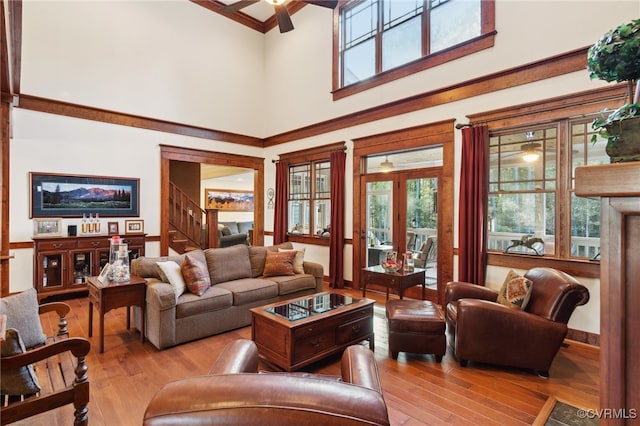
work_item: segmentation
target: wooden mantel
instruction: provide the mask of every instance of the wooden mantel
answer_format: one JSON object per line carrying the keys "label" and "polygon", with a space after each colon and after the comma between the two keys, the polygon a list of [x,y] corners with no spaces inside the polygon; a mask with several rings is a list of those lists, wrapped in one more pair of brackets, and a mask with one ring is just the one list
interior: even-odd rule
{"label": "wooden mantel", "polygon": [[600,408],[613,410],[610,415],[600,419],[602,425],[620,425],[634,423],[640,406],[640,309],[637,305],[640,301],[640,162],[631,162],[592,166],[583,166],[576,169],[575,194],[580,196],[601,198],[601,277],[600,281],[601,303],[600,338],[601,347],[600,366]]}

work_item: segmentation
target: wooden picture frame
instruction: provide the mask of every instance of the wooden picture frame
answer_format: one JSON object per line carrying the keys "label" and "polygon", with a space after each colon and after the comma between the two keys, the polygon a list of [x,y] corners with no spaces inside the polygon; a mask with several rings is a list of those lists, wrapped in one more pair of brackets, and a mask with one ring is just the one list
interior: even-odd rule
{"label": "wooden picture frame", "polygon": [[210,209],[217,209],[221,211],[229,211],[240,212],[244,211],[249,212],[254,212],[254,196],[253,191],[217,189],[207,188],[204,191],[205,208]]}
{"label": "wooden picture frame", "polygon": [[75,175],[50,174],[30,172],[30,188],[31,218],[50,217],[82,217],[82,214],[106,217],[114,217],[123,216],[135,217],[139,216],[139,179],[133,178]]}
{"label": "wooden picture frame", "polygon": [[144,232],[144,220],[125,220],[125,234],[143,234]]}
{"label": "wooden picture frame", "polygon": [[35,237],[42,237],[49,236],[47,237],[62,236],[62,218],[48,218],[46,219],[33,219],[34,228],[33,235]]}
{"label": "wooden picture frame", "polygon": [[113,235],[118,235],[119,233],[119,223],[117,222],[108,222],[108,235],[112,236]]}

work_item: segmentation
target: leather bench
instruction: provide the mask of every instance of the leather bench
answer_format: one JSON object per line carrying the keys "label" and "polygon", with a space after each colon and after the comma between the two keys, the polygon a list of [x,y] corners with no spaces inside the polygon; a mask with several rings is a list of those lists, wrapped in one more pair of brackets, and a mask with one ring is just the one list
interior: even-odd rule
{"label": "leather bench", "polygon": [[386,302],[386,313],[388,330],[389,352],[392,359],[397,359],[398,353],[403,352],[434,354],[437,362],[441,362],[442,358],[446,351],[445,320],[437,305],[429,301],[401,299],[393,299]]}

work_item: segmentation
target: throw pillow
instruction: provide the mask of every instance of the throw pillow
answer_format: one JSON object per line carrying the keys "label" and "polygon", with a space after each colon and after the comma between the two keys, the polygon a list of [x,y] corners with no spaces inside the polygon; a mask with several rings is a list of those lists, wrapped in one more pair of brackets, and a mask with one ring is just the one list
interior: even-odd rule
{"label": "throw pillow", "polygon": [[231,229],[226,226],[224,226],[221,231],[223,236],[227,236],[232,235]]}
{"label": "throw pillow", "polygon": [[275,252],[267,251],[266,256],[265,265],[263,273],[263,277],[294,275],[293,268],[293,263],[296,255],[296,251]]}
{"label": "throw pillow", "polygon": [[516,273],[515,271],[511,270],[508,274],[500,290],[498,297],[498,302],[508,307],[517,309],[524,310],[530,298],[533,286],[532,281]]}
{"label": "throw pillow", "polygon": [[287,249],[279,248],[278,251],[280,252],[291,251],[295,251],[296,255],[293,262],[293,272],[296,274],[304,274],[305,272],[303,267],[305,248],[299,249]]}
{"label": "throw pillow", "polygon": [[184,260],[181,266],[182,274],[186,285],[189,291],[201,297],[211,285],[208,268],[207,269],[205,264],[187,255]]}
{"label": "throw pillow", "polygon": [[0,299],[0,314],[7,314],[7,320],[6,327],[15,329],[20,331],[22,339],[27,349],[46,343],[46,336],[43,332],[39,315],[39,306],[37,298],[37,292],[33,287],[21,293]]}
{"label": "throw pillow", "polygon": [[[15,370],[3,371],[0,377],[0,390],[3,395],[30,395],[40,391],[40,387],[32,365],[28,365]],[[1,357],[13,355],[21,354],[26,352],[25,346],[17,330],[11,328],[6,330],[5,339],[0,346]]]}
{"label": "throw pillow", "polygon": [[181,266],[177,263],[173,261],[168,261],[164,262],[156,262],[158,268],[158,272],[163,282],[168,282],[173,287],[176,299],[185,292],[186,288],[186,284],[183,277],[182,273]]}

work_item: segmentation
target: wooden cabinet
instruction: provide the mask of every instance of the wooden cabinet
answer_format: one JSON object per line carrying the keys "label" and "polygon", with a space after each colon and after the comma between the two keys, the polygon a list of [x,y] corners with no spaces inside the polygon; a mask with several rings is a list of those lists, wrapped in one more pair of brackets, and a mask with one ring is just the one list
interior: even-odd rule
{"label": "wooden cabinet", "polygon": [[[34,238],[34,286],[38,292],[39,300],[55,295],[87,291],[86,277],[99,274],[102,268],[109,260],[110,237],[105,235],[98,236],[56,237]],[[145,243],[145,235],[123,236],[123,241],[128,244],[129,254],[131,259],[144,255]]]}
{"label": "wooden cabinet", "polygon": [[600,332],[600,408],[612,410],[611,414],[600,419],[602,425],[619,425],[636,422],[637,411],[640,406],[640,314],[637,304],[640,299],[640,262],[638,262],[640,250],[640,162],[578,167],[576,171],[576,196],[601,197],[601,221]]}

